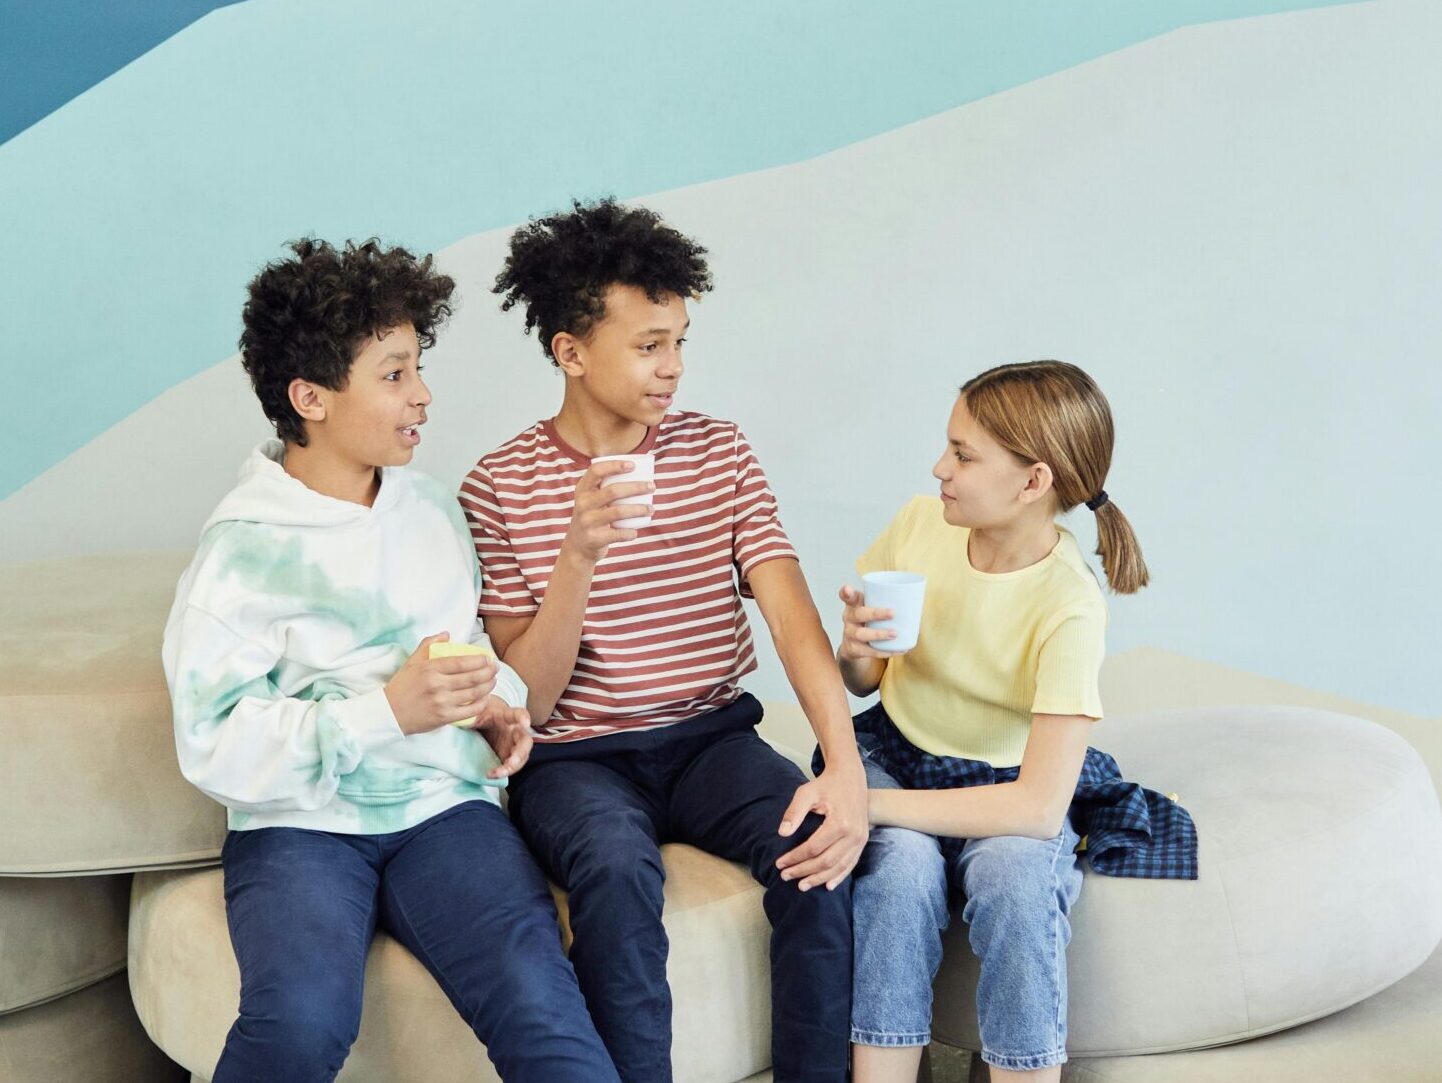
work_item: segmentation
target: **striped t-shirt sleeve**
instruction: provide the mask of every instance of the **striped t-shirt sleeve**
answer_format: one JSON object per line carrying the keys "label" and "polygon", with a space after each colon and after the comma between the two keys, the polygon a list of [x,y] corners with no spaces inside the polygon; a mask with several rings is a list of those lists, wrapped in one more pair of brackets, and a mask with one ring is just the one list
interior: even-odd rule
{"label": "striped t-shirt sleeve", "polygon": [[539,606],[526,583],[512,545],[503,513],[488,474],[478,465],[463,482],[459,496],[476,550],[482,573],[482,586],[478,611],[480,616],[523,616],[537,613]]}
{"label": "striped t-shirt sleeve", "polygon": [[750,444],[738,428],[736,434],[737,477],[734,505],[733,558],[740,574],[740,591],[744,597],[752,597],[748,581],[749,572],[761,563],[778,558],[797,559],[797,555],[780,523],[777,501]]}

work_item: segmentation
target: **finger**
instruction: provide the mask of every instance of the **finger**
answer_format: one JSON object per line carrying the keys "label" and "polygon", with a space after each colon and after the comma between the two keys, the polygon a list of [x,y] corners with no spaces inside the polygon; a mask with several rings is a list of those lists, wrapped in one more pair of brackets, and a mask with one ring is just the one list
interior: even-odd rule
{"label": "finger", "polygon": [[864,597],[860,591],[848,584],[841,587],[839,593],[839,598],[849,607],[853,607],[863,601]]}
{"label": "finger", "polygon": [[783,873],[783,879],[790,880],[796,879],[795,867],[816,858],[835,842],[835,833],[824,837],[822,831],[818,831],[805,842],[777,858],[776,865]]}
{"label": "finger", "polygon": [[894,611],[888,608],[880,607],[871,607],[859,606],[852,611],[852,616],[855,623],[864,624],[874,621],[891,619],[894,615]]}
{"label": "finger", "polygon": [[[815,805],[815,794],[810,783],[800,786],[784,813],[778,829],[778,834],[783,837],[790,837]],[[778,859],[778,867],[783,867]]]}
{"label": "finger", "polygon": [[578,483],[578,488],[584,486],[589,489],[599,488],[605,479],[633,471],[635,467],[634,461],[626,460],[610,460],[605,462],[593,463]]}
{"label": "finger", "polygon": [[598,516],[604,523],[608,525],[622,519],[649,516],[652,512],[652,507],[645,505],[610,505],[599,512]]}
{"label": "finger", "polygon": [[423,638],[413,654],[420,655],[423,659],[428,657],[429,649],[433,643],[444,642],[449,639],[449,635],[448,631],[444,631]]}
{"label": "finger", "polygon": [[796,883],[799,889],[803,891],[827,882],[835,877],[839,872],[846,856],[844,850],[839,851],[835,846],[826,852],[789,870],[786,878]]}
{"label": "finger", "polygon": [[495,659],[490,654],[476,654],[441,658],[432,660],[433,667],[436,672],[447,676],[466,675],[489,668],[494,669],[496,665]]}
{"label": "finger", "polygon": [[842,837],[842,832],[838,829],[824,824],[809,839],[778,858],[777,865],[783,872],[783,879],[793,880],[804,874],[798,873],[796,868],[818,857],[834,846]]}
{"label": "finger", "polygon": [[896,631],[892,629],[877,629],[862,627],[857,628],[852,637],[860,642],[866,643],[881,640],[888,640],[896,638]]}

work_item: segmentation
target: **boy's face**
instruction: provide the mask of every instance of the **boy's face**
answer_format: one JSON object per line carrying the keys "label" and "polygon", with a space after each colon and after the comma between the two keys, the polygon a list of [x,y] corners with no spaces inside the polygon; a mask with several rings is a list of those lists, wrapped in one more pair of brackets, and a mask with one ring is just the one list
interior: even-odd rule
{"label": "boy's face", "polygon": [[588,398],[615,417],[650,427],[659,423],[671,406],[683,371],[682,348],[690,322],[684,298],[676,295],[665,296],[653,303],[642,288],[614,283],[605,294],[605,317],[596,324],[586,340],[557,335],[558,343],[565,342],[556,358],[568,375],[579,379]]}
{"label": "boy's face", "polygon": [[364,342],[353,360],[345,388],[339,391],[310,385],[323,409],[321,418],[307,420],[307,432],[311,445],[337,457],[349,465],[373,467],[408,465],[420,440],[419,426],[424,424],[431,395],[420,375],[420,348],[414,327],[408,322],[382,331]]}

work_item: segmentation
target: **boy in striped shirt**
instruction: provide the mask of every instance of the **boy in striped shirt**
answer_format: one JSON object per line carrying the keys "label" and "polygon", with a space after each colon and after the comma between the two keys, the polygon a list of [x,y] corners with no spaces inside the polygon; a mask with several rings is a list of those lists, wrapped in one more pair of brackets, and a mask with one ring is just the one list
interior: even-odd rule
{"label": "boy in striped shirt", "polygon": [[[683,367],[688,299],[711,287],[703,249],[647,211],[604,200],[517,229],[496,287],[506,310],[519,303],[566,382],[561,409],[482,458],[464,481],[460,496],[485,574],[479,613],[500,656],[526,679],[537,738],[530,765],[512,783],[510,814],[550,875],[569,890],[574,941],[571,958],[597,1027],[626,1083],[670,1081],[670,994],[666,983],[660,843],[678,840],[748,865],[765,890],[765,909],[772,924],[773,1058],[777,1083],[846,1079],[851,975],[850,873],[867,839],[865,788],[845,695],[826,637],[761,467],[736,424],[671,408]],[[755,666],[754,645],[740,598],[754,595],[829,766],[814,782],[758,737],[761,706],[739,683]],[[629,454],[654,455],[655,482],[601,482],[630,470],[628,463],[593,458]],[[614,524],[647,511],[632,501],[651,493],[653,522],[637,531]],[[804,860],[781,873],[776,861],[794,848]]]}

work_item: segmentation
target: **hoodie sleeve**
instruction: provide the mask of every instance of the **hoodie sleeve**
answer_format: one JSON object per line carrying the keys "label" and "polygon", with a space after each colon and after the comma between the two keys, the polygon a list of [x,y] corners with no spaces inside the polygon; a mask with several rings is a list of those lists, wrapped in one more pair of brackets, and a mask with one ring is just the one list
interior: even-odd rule
{"label": "hoodie sleeve", "polygon": [[355,696],[325,695],[313,700],[283,697],[270,676],[280,657],[278,649],[237,633],[224,622],[195,604],[180,607],[166,631],[163,656],[172,697],[175,734],[181,771],[189,781],[226,807],[245,813],[319,809],[332,799],[342,778],[356,769],[366,752],[404,737],[382,689]]}
{"label": "hoodie sleeve", "polygon": [[497,674],[492,694],[497,696],[512,707],[525,707],[529,690],[523,680],[513,668],[501,660],[484,629],[481,622],[477,619],[469,641],[474,645],[481,646],[491,653],[497,659]]}

